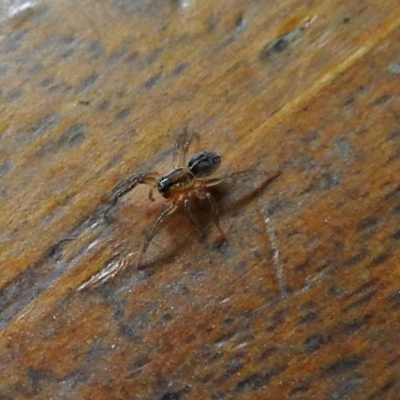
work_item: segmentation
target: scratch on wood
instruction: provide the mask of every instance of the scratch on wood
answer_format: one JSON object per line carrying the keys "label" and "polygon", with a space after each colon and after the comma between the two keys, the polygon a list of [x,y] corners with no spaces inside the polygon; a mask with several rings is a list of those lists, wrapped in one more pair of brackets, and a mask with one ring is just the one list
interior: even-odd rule
{"label": "scratch on wood", "polygon": [[80,285],[77,290],[79,291],[90,288],[94,288],[106,282],[115,277],[118,273],[122,271],[128,266],[136,252],[129,252],[126,257],[114,256],[107,264],[107,265],[96,274],[92,275],[89,279]]}
{"label": "scratch on wood", "polygon": [[270,217],[266,217],[264,221],[265,221],[266,231],[272,250],[272,257],[273,261],[276,271],[276,276],[282,298],[286,298],[288,295],[284,282],[284,266],[282,261],[280,257],[280,252],[278,243],[277,239],[276,230],[272,226]]}

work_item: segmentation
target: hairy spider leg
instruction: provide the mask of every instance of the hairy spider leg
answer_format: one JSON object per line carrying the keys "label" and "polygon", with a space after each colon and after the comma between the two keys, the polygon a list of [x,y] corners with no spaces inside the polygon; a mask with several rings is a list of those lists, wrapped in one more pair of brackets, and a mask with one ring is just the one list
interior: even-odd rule
{"label": "hairy spider leg", "polygon": [[205,192],[205,195],[209,203],[212,212],[213,220],[217,228],[222,236],[223,240],[226,241],[226,237],[224,232],[220,224],[220,221],[218,208],[213,196],[212,196],[210,192]]}
{"label": "hairy spider leg", "polygon": [[171,215],[172,213],[176,211],[177,207],[178,207],[176,203],[174,202],[171,206],[163,210],[153,224],[143,244],[139,258],[136,264],[136,266],[139,270],[139,267],[144,256],[150,244],[156,233],[159,226],[167,216]]}
{"label": "hairy spider leg", "polygon": [[192,210],[190,199],[191,198],[186,198],[184,201],[184,210],[188,218],[192,224],[197,230],[200,235],[204,236],[203,226],[201,224],[194,214]]}
{"label": "hairy spider leg", "polygon": [[195,131],[189,136],[187,127],[183,132],[179,134],[177,138],[174,146],[173,159],[173,168],[175,169],[186,165],[186,160],[188,151],[193,140],[194,139],[199,140],[199,136]]}
{"label": "hairy spider leg", "polygon": [[[266,175],[265,171],[256,170],[248,169],[227,174],[223,176],[212,178],[197,178],[197,180],[201,182],[203,187],[211,187],[216,186],[223,182],[228,182],[230,183],[235,182],[236,179],[242,176],[249,175]],[[273,180],[279,176],[281,172],[277,171],[272,175],[268,176],[267,183]]]}
{"label": "hairy spider leg", "polygon": [[112,207],[117,203],[118,199],[135,188],[139,184],[145,184],[151,186],[149,192],[149,200],[154,201],[153,193],[153,189],[157,186],[157,183],[160,177],[160,174],[156,172],[152,172],[148,173],[135,175],[122,182],[116,187],[109,203]]}
{"label": "hairy spider leg", "polygon": [[[211,212],[213,220],[213,221],[215,225],[219,231],[224,241],[226,240],[226,236],[220,225],[219,214],[218,208],[212,194],[207,191],[201,190],[201,189],[197,191],[196,196],[201,200],[207,199],[205,200],[207,200],[210,207]],[[206,182],[202,182],[202,186],[203,188],[208,186]],[[212,185],[212,187],[216,185],[221,182],[219,182]]]}
{"label": "hairy spider leg", "polygon": [[[260,171],[252,170],[245,170],[231,173],[224,176],[212,178],[206,178],[204,179],[198,178],[198,184],[200,189],[197,193],[197,197],[201,199],[207,199],[211,209],[213,220],[215,224],[222,236],[224,241],[226,240],[225,234],[220,224],[219,214],[218,207],[216,203],[214,198],[210,192],[201,189],[213,187],[218,185],[223,182],[232,181],[241,176],[251,174],[260,173]],[[268,182],[273,180],[280,175],[279,171],[273,175],[268,178]]]}

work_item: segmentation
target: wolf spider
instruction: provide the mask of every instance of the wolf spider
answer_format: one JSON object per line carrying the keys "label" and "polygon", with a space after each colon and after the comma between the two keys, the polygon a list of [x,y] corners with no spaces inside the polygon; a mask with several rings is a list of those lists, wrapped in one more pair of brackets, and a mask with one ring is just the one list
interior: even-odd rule
{"label": "wolf spider", "polygon": [[[221,165],[221,156],[213,151],[203,151],[192,156],[186,164],[187,156],[191,144],[194,138],[199,139],[196,133],[189,136],[187,129],[177,136],[173,153],[173,167],[172,171],[164,175],[154,172],[136,174],[119,184],[113,192],[104,215],[117,203],[120,198],[135,188],[139,183],[150,186],[148,198],[154,202],[153,192],[155,189],[167,200],[160,214],[154,222],[143,243],[136,266],[139,268],[142,260],[161,223],[172,214],[183,204],[184,210],[192,223],[201,231],[201,225],[192,212],[192,200],[195,198],[208,201],[213,221],[224,241],[226,237],[220,225],[218,207],[209,189],[224,182],[234,180],[237,176],[256,173],[261,171],[247,170],[230,173],[226,175],[213,177],[213,175]],[[121,262],[113,268],[110,276],[99,278],[103,282],[114,276],[127,266],[127,262]],[[81,287],[90,286],[98,281],[95,276]],[[267,183],[275,178],[280,174],[278,172],[268,178]]]}

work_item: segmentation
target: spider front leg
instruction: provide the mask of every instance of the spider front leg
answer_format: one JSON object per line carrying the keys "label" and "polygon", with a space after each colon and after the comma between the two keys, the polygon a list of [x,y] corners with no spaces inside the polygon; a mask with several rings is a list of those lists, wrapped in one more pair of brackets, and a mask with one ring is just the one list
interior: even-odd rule
{"label": "spider front leg", "polygon": [[149,199],[154,201],[153,194],[153,188],[156,187],[158,179],[161,178],[159,174],[155,172],[148,173],[135,175],[120,183],[113,192],[111,198],[109,202],[110,206],[114,206],[117,202],[119,198],[123,196],[127,193],[135,188],[139,184],[145,184],[151,186],[149,194]]}
{"label": "spider front leg", "polygon": [[150,244],[156,233],[159,226],[167,216],[171,215],[172,213],[176,211],[177,207],[177,206],[174,202],[171,206],[163,210],[153,224],[143,244],[139,258],[135,266],[139,269],[142,260]]}
{"label": "spider front leg", "polygon": [[194,138],[199,141],[199,135],[194,131],[190,136],[187,127],[178,136],[175,143],[173,155],[173,165],[174,169],[185,165],[188,151]]}

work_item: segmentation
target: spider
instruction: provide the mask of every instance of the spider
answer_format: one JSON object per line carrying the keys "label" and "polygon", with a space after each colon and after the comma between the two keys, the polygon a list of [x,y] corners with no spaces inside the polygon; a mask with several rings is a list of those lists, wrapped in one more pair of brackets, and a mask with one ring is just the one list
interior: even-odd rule
{"label": "spider", "polygon": [[[208,202],[214,224],[219,231],[224,242],[227,238],[220,225],[218,207],[209,189],[222,183],[231,180],[240,175],[258,172],[253,170],[247,170],[231,173],[221,176],[213,176],[222,163],[220,155],[212,151],[203,151],[194,155],[186,162],[189,149],[194,138],[199,139],[196,133],[189,135],[187,129],[177,136],[173,152],[173,170],[163,176],[157,172],[151,172],[134,175],[119,184],[114,190],[108,203],[108,207],[104,215],[117,203],[119,199],[132,190],[138,185],[142,184],[150,186],[148,198],[154,202],[153,193],[155,189],[165,198],[166,202],[160,214],[154,222],[143,243],[136,266],[140,267],[142,260],[161,223],[182,205],[190,221],[200,230],[201,225],[192,212],[192,200],[196,198]],[[124,269],[127,263],[123,262],[113,270],[112,277]],[[277,171],[268,181],[275,179],[279,175]]]}
{"label": "spider", "polygon": [[192,223],[199,228],[199,224],[192,211],[192,199],[195,197],[202,200],[207,200],[210,206],[212,216],[213,220],[223,239],[225,240],[225,235],[220,225],[218,209],[212,194],[207,189],[220,183],[229,176],[219,177],[211,177],[218,169],[221,163],[221,159],[220,155],[212,151],[203,151],[191,157],[186,165],[187,156],[190,146],[194,138],[198,139],[196,132],[189,136],[187,129],[178,136],[174,146],[173,157],[173,167],[172,171],[162,176],[157,172],[151,172],[140,174],[135,174],[117,186],[113,193],[109,202],[110,208],[116,204],[120,198],[132,190],[139,184],[150,185],[149,196],[150,201],[154,201],[153,192],[155,188],[167,201],[162,211],[158,217],[154,222],[143,244],[137,264],[138,268],[146,252],[161,223],[178,209],[179,205],[183,204],[186,213]]}

